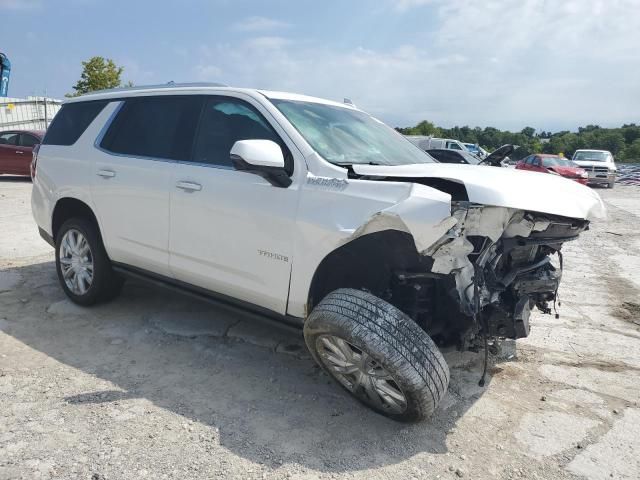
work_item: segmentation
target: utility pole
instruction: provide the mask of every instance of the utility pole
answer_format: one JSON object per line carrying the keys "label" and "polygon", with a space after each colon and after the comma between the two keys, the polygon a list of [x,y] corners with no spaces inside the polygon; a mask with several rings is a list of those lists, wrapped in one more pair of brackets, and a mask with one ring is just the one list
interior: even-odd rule
{"label": "utility pole", "polygon": [[45,131],[48,127],[48,121],[47,102],[47,92],[45,88],[44,95],[44,122]]}

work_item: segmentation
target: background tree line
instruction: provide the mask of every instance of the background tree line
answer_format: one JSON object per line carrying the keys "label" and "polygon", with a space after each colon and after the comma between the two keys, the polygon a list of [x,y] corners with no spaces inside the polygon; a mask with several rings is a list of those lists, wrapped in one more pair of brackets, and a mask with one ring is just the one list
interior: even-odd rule
{"label": "background tree line", "polygon": [[610,150],[618,162],[640,162],[640,125],[632,124],[626,124],[619,128],[603,128],[596,125],[590,125],[578,128],[578,132],[562,131],[554,133],[542,131],[538,132],[532,127],[527,127],[518,132],[503,131],[493,127],[476,127],[472,128],[467,126],[448,128],[438,127],[427,121],[422,121],[413,127],[397,128],[399,132],[408,135],[431,135],[437,137],[456,139],[468,143],[478,144],[488,151],[492,151],[504,144],[513,144],[521,146],[513,153],[512,158],[522,158],[532,153],[562,153],[569,158],[575,150],[587,148]]}

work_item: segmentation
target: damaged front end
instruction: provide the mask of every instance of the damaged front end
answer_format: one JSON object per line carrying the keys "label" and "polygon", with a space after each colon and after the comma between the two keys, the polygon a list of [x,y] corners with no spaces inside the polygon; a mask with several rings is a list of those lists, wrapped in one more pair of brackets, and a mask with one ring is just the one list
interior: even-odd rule
{"label": "damaged front end", "polygon": [[458,221],[445,235],[421,254],[430,264],[426,272],[402,272],[396,280],[397,296],[412,292],[414,297],[410,314],[440,344],[455,344],[462,349],[473,349],[488,338],[521,338],[529,335],[529,316],[534,306],[544,313],[551,313],[555,303],[562,274],[562,258],[561,249],[564,242],[576,239],[581,232],[588,228],[589,221],[500,207],[485,206],[463,201],[452,203],[452,216]]}

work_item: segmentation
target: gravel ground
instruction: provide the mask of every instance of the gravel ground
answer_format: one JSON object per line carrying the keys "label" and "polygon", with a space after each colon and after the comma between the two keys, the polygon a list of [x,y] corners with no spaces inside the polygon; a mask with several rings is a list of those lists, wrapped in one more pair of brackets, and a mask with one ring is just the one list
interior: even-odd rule
{"label": "gravel ground", "polygon": [[609,221],[596,224],[580,240],[566,246],[561,318],[534,314],[530,338],[503,344],[500,355],[491,358],[490,376],[484,389],[479,387],[481,354],[446,352],[451,367],[451,385],[442,405],[430,421],[414,425],[396,424],[358,405],[314,366],[298,338],[256,319],[139,283],[128,282],[121,297],[109,304],[85,310],[67,301],[56,280],[52,249],[39,238],[29,210],[30,182],[0,177],[0,479],[56,478],[98,480],[127,479],[251,478],[476,479],[640,478],[640,189],[632,186],[600,191],[609,208]]}

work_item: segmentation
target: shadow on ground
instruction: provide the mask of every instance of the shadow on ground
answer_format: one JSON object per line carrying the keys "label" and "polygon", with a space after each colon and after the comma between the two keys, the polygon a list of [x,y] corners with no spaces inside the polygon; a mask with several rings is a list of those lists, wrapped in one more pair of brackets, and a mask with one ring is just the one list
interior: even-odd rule
{"label": "shadow on ground", "polygon": [[489,386],[478,387],[482,355],[446,353],[452,369],[449,393],[432,419],[424,423],[409,425],[396,423],[368,410],[352,399],[322,373],[309,358],[282,354],[225,337],[181,337],[167,334],[154,327],[150,319],[159,312],[210,312],[212,322],[229,313],[211,305],[158,288],[136,283],[127,283],[121,297],[107,305],[86,309],[68,303],[58,285],[53,262],[4,270],[17,281],[13,288],[0,294],[1,316],[6,318],[0,328],[17,340],[59,362],[112,383],[111,387],[100,391],[83,391],[81,381],[73,381],[58,400],[79,409],[77,415],[85,415],[87,405],[141,398],[186,418],[218,429],[221,444],[236,454],[252,461],[268,464],[294,462],[317,470],[335,472],[363,469],[395,464],[422,452],[447,453],[447,436],[458,420],[476,401]]}
{"label": "shadow on ground", "polygon": [[0,174],[0,183],[31,183],[31,178],[28,176],[24,176],[4,175]]}

